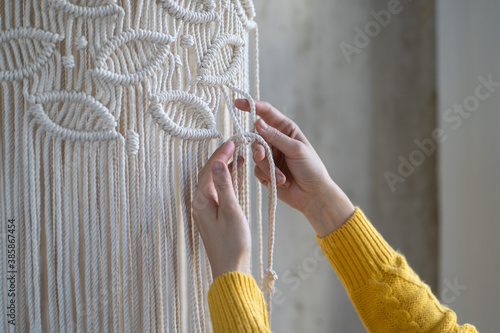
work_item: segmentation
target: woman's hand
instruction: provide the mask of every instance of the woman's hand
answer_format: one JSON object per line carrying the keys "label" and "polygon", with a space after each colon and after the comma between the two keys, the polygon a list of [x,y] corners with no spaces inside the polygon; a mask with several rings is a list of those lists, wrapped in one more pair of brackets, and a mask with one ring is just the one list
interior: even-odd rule
{"label": "woman's hand", "polygon": [[[214,279],[227,272],[236,271],[250,273],[251,235],[247,221],[234,193],[231,175],[227,164],[235,150],[233,141],[228,141],[219,147],[210,158],[200,172],[195,196],[192,203],[193,215],[205,247],[211,266]],[[244,158],[238,158],[238,167],[242,164]]]}
{"label": "woman's hand", "polygon": [[[261,117],[256,123],[256,128],[258,132],[271,147],[276,168],[276,180],[278,187],[278,197],[292,207],[302,212],[308,219],[319,236],[323,237],[335,230],[348,220],[354,211],[354,206],[340,188],[331,179],[326,168],[317,153],[296,124],[267,102],[255,101],[257,115]],[[252,146],[254,162],[256,162],[255,173],[256,177],[265,185],[270,181],[270,169],[266,159],[264,147],[260,144],[255,142]],[[250,103],[244,99],[235,100],[235,106],[242,111],[250,111]]]}

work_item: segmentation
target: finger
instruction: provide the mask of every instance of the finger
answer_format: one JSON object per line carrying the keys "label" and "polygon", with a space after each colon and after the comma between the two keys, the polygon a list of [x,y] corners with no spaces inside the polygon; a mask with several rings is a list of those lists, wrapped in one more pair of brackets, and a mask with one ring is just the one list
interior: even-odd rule
{"label": "finger", "polygon": [[207,199],[212,199],[217,201],[217,197],[216,192],[214,188],[212,174],[211,170],[214,162],[218,161],[226,165],[229,160],[234,152],[235,149],[234,142],[230,141],[227,141],[217,148],[205,164],[200,172],[197,187],[197,191]]}
{"label": "finger", "polygon": [[[266,174],[267,177],[270,181],[270,170],[269,163],[266,159],[256,163],[256,167]],[[276,182],[277,185],[281,185],[285,183],[286,179],[286,177],[282,171],[277,167],[275,165],[275,171],[274,169],[275,174]]]}
{"label": "finger", "polygon": [[[270,174],[269,165],[266,161],[262,161],[267,163],[260,165],[256,164],[254,171],[255,175],[268,181],[270,181]],[[276,186],[280,186],[284,185],[286,181],[286,177],[280,169],[276,168],[275,167]]]}
{"label": "finger", "polygon": [[263,181],[270,181],[270,178],[268,173],[266,173],[263,171],[257,166],[255,166],[254,170],[254,174],[258,180],[262,182]]}
{"label": "finger", "polygon": [[[233,141],[227,141],[221,145],[218,149],[216,149],[207,162],[203,169],[208,170],[212,170],[213,164],[216,162],[220,162],[224,164],[226,166],[233,155],[235,150],[235,146]],[[206,172],[209,173],[211,172]]]}
{"label": "finger", "polygon": [[[244,160],[243,156],[239,155],[237,158],[237,170],[239,170],[242,166],[244,164],[245,158]],[[228,168],[231,173],[233,172],[233,168],[234,162],[233,160],[232,162],[228,164]]]}
{"label": "finger", "polygon": [[[271,105],[270,103],[262,101],[254,101],[257,115],[263,118],[266,122],[272,126],[277,127],[282,124],[290,122],[290,119],[288,118],[282,113]],[[234,105],[239,109],[243,111],[250,111],[250,102],[246,99],[236,99]]]}
{"label": "finger", "polygon": [[212,168],[213,179],[218,198],[219,207],[223,209],[226,207],[231,207],[238,204],[234,191],[230,174],[226,164],[219,161],[215,161]]}
{"label": "finger", "polygon": [[209,159],[205,163],[203,167],[199,173],[199,180],[207,175],[208,175],[210,181],[212,180],[211,175],[211,168],[213,163],[216,159],[220,159],[225,160],[224,164],[227,164],[227,161],[231,158],[235,148],[234,142],[230,141],[226,141],[214,151]]}
{"label": "finger", "polygon": [[265,157],[265,149],[259,142],[255,141],[252,144],[253,158],[255,162],[257,162],[262,161]]}
{"label": "finger", "polygon": [[[256,114],[262,118],[268,124],[282,132],[287,135],[302,142],[307,143],[307,139],[298,126],[290,119],[269,103],[264,101],[254,101],[255,104]],[[236,99],[235,102],[235,106],[239,109],[243,111],[250,111],[250,104],[248,100],[244,99]]]}
{"label": "finger", "polygon": [[194,197],[192,202],[193,216],[197,222],[203,217],[213,218],[216,214],[217,200],[217,195],[213,185],[211,190],[201,191],[197,191]]}
{"label": "finger", "polygon": [[193,217],[197,223],[206,218],[212,219],[216,217],[217,197],[217,193],[214,186],[210,173],[206,173],[200,176],[198,183],[196,187],[196,192],[192,201]]}
{"label": "finger", "polygon": [[[263,146],[255,140],[252,144],[252,148],[254,151],[253,155],[256,165],[263,171],[269,175],[270,171],[269,164],[266,158],[265,161],[265,150]],[[278,186],[284,185],[287,179],[285,175],[279,168],[275,166],[276,182]],[[276,160],[276,156],[274,154],[272,159]]]}
{"label": "finger", "polygon": [[262,119],[256,120],[256,128],[258,132],[267,143],[272,146],[275,147],[287,156],[292,156],[296,155],[302,147],[303,143],[288,136],[283,133],[270,125],[269,125]]}

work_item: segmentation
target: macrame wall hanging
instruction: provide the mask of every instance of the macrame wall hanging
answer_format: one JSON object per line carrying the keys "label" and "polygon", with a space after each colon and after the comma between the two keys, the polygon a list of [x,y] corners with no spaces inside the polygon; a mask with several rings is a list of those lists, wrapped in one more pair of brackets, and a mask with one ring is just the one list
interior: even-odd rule
{"label": "macrame wall hanging", "polygon": [[[272,170],[274,165],[269,148],[254,129],[255,109],[250,92],[249,67],[255,69],[253,95],[258,99],[257,27],[254,21],[254,5],[248,0],[1,0],[0,5],[0,101],[1,108],[0,145],[0,216],[1,220],[0,255],[0,332],[206,332],[211,330],[206,296],[211,280],[210,268],[191,215],[191,203],[197,183],[198,172],[214,148],[228,138],[236,142],[236,155],[246,156],[246,162],[240,171],[234,170],[235,190],[243,210],[250,222],[250,143],[257,140],[265,146]],[[257,252],[259,264],[255,274],[266,293],[268,307],[275,274],[272,269],[276,188],[273,180],[268,190],[267,259],[263,260],[260,191],[257,185]],[[251,102],[251,114],[233,108],[234,98],[246,98]],[[255,63],[249,66],[249,50],[253,48]]]}

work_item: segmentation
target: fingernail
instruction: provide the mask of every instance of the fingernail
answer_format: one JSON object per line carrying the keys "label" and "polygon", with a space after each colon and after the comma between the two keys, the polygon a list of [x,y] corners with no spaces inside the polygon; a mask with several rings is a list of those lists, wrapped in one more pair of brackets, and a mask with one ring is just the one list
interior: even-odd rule
{"label": "fingernail", "polygon": [[222,163],[218,162],[215,162],[212,169],[214,174],[218,174],[222,172],[223,171],[223,167]]}
{"label": "fingernail", "polygon": [[276,174],[276,179],[277,183],[281,183],[282,179],[283,181],[283,176],[279,174],[277,176]]}
{"label": "fingernail", "polygon": [[262,130],[266,130],[268,127],[268,126],[263,119],[260,119],[260,126]]}

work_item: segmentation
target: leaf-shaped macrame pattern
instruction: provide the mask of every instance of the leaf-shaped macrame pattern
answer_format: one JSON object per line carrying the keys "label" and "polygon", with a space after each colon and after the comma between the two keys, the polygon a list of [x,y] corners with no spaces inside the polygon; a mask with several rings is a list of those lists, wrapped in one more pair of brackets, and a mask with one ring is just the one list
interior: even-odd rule
{"label": "leaf-shaped macrame pattern", "polygon": [[30,97],[26,98],[32,103],[41,106],[33,109],[35,113],[44,112],[40,119],[50,120],[50,122],[59,128],[83,133],[108,132],[113,130],[117,125],[115,118],[107,108],[93,97],[82,92],[70,91],[51,91],[28,96]]}
{"label": "leaf-shaped macrame pattern", "polygon": [[[168,62],[168,58],[174,56],[168,50],[168,46],[173,40],[172,36],[156,32],[138,29],[124,32],[115,36],[104,44],[94,57],[96,68],[88,70],[93,76],[107,82],[117,85],[124,85],[137,83],[152,75],[163,65]],[[142,43],[141,48],[137,47],[136,43]]]}
{"label": "leaf-shaped macrame pattern", "polygon": [[[240,38],[236,36],[227,34],[221,34],[208,49],[200,64],[198,71],[198,81],[207,85],[216,85],[218,86],[227,84],[231,82],[238,70],[243,58],[243,53],[244,41]],[[229,60],[224,61],[225,57],[224,54],[228,54]]]}
{"label": "leaf-shaped macrame pattern", "polygon": [[[28,27],[20,27],[0,32],[0,66],[0,82],[20,80],[31,76],[41,68],[55,52],[55,44],[63,39],[63,36],[56,33]],[[27,48],[35,50],[34,52],[26,52]]]}
{"label": "leaf-shaped macrame pattern", "polygon": [[[165,131],[170,135],[184,139],[193,140],[201,140],[221,137],[220,132],[215,129],[215,119],[208,105],[200,98],[184,91],[173,90],[161,93],[153,97],[149,110],[155,122]],[[194,124],[188,127],[181,124],[186,118],[195,118]],[[169,114],[168,110],[177,110],[178,114]],[[195,127],[200,119],[203,127]],[[177,104],[176,108],[170,107]]]}
{"label": "leaf-shaped macrame pattern", "polygon": [[169,14],[177,19],[181,20],[188,23],[207,23],[215,21],[220,17],[216,12],[210,11],[215,8],[215,4],[213,0],[204,0],[200,2],[204,5],[204,11],[196,12],[182,7],[173,0],[159,0],[162,6]]}

